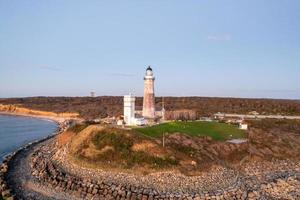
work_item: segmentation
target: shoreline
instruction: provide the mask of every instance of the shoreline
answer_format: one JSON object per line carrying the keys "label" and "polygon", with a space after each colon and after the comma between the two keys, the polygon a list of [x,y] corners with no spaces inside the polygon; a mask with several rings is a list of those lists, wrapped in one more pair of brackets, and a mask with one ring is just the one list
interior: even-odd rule
{"label": "shoreline", "polygon": [[9,187],[7,178],[7,174],[11,171],[10,168],[11,164],[18,155],[20,155],[25,152],[29,149],[34,147],[34,146],[39,144],[45,141],[54,137],[55,137],[56,133],[55,131],[53,134],[43,138],[39,140],[36,140],[25,145],[12,152],[4,157],[2,162],[0,165],[0,181],[1,185],[0,190],[0,199],[4,198],[8,198],[13,197],[12,190],[14,190],[14,188]]}
{"label": "shoreline", "polygon": [[25,159],[24,154],[37,146],[42,143],[52,139],[53,138],[58,134],[62,132],[61,131],[60,129],[52,134],[45,137],[39,140],[36,140],[25,145],[17,149],[16,151],[12,152],[5,157],[3,161],[0,165],[0,181],[1,185],[0,190],[0,199],[3,198],[10,198],[14,199],[15,195],[13,192],[16,188],[9,184],[9,180],[10,181],[8,177],[9,173],[13,172],[12,168],[13,164],[18,158],[20,155],[22,159]]}
{"label": "shoreline", "polygon": [[[48,120],[55,123],[57,126],[57,130],[52,133],[46,137],[53,136],[54,136],[64,131],[66,126],[70,126],[69,125],[68,123],[71,121],[81,122],[84,120],[80,118],[74,118],[58,117],[42,115],[27,114],[23,113],[15,112],[4,111],[0,111],[0,115],[13,116],[18,117],[33,118],[41,120]],[[18,148],[17,150],[21,149],[26,146],[31,144],[37,141],[39,141],[39,139],[36,139],[36,140],[28,142],[28,143]],[[0,166],[7,156],[14,152],[12,152],[2,156],[3,160],[0,164]],[[40,139],[43,140],[44,138]]]}
{"label": "shoreline", "polygon": [[20,147],[4,156],[3,155],[3,160],[0,164],[0,199],[5,198],[14,198],[14,194],[11,192],[15,189],[9,187],[8,182],[7,176],[10,171],[11,165],[11,164],[16,158],[16,157],[20,156],[26,152],[27,151],[42,143],[55,137],[59,134],[65,131],[70,125],[70,121],[75,120],[77,119],[57,117],[44,116],[40,115],[33,115],[20,113],[6,112],[0,111],[0,115],[5,115],[16,116],[34,118],[42,120],[49,120],[57,124],[57,130],[47,136],[43,137],[44,138],[34,140]]}
{"label": "shoreline", "polygon": [[83,119],[77,118],[79,119],[71,118],[57,117],[42,115],[25,114],[23,113],[14,112],[0,111],[0,115],[6,115],[15,116],[26,117],[40,119],[45,120],[49,120],[54,122],[58,124],[59,126],[62,122],[63,123],[66,121],[73,120],[77,120],[81,121]]}
{"label": "shoreline", "polygon": [[25,144],[19,147],[14,151],[8,153],[2,156],[0,164],[1,165],[6,159],[8,157],[16,151],[17,151],[27,147],[26,146],[33,144],[36,142],[38,143],[40,140],[44,140],[46,138],[54,136],[58,134],[62,131],[64,130],[64,126],[68,125],[66,123],[70,121],[71,120],[75,120],[75,119],[59,117],[48,116],[27,114],[14,112],[0,111],[0,115],[12,116],[19,117],[32,118],[42,120],[47,120],[52,122],[56,124],[57,125],[57,129],[52,133],[47,136],[40,139],[36,139]]}

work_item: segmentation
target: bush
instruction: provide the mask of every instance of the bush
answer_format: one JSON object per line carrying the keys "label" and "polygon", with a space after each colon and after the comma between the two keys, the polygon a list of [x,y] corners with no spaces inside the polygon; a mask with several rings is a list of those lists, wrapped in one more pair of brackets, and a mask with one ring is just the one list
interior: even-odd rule
{"label": "bush", "polygon": [[70,127],[67,131],[74,132],[74,133],[78,133],[85,129],[88,125],[84,123],[82,124],[75,124],[75,125]]}

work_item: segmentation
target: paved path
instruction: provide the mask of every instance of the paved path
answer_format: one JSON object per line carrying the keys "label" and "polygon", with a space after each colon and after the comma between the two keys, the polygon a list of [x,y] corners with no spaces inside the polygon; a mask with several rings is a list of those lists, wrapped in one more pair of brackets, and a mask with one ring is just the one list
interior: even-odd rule
{"label": "paved path", "polygon": [[240,114],[236,114],[220,113],[216,113],[218,114],[214,114],[214,116],[221,117],[232,117],[236,118],[253,119],[291,119],[291,120],[295,119],[300,120],[300,116],[292,116],[276,115],[254,115]]}

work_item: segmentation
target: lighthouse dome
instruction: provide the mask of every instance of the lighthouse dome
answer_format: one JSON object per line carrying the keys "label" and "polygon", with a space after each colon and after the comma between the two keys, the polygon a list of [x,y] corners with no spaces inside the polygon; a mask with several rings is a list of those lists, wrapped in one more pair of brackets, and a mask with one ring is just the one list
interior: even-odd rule
{"label": "lighthouse dome", "polygon": [[146,71],[146,76],[153,76],[153,71],[151,67],[149,66]]}

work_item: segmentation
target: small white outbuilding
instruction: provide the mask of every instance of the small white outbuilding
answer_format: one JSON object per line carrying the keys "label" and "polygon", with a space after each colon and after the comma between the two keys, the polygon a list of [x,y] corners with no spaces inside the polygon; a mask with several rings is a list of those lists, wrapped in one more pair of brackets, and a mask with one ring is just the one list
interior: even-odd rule
{"label": "small white outbuilding", "polygon": [[124,121],[122,120],[118,120],[117,123],[118,126],[123,126],[124,125]]}
{"label": "small white outbuilding", "polygon": [[248,124],[244,122],[241,122],[239,125],[239,129],[244,130],[248,130]]}
{"label": "small white outbuilding", "polygon": [[146,124],[146,120],[143,118],[136,118],[135,115],[135,97],[131,94],[124,96],[124,121],[126,125],[131,126],[142,126]]}
{"label": "small white outbuilding", "polygon": [[124,120],[127,126],[128,125],[135,125],[135,97],[131,94],[127,95],[125,95],[124,98]]}

